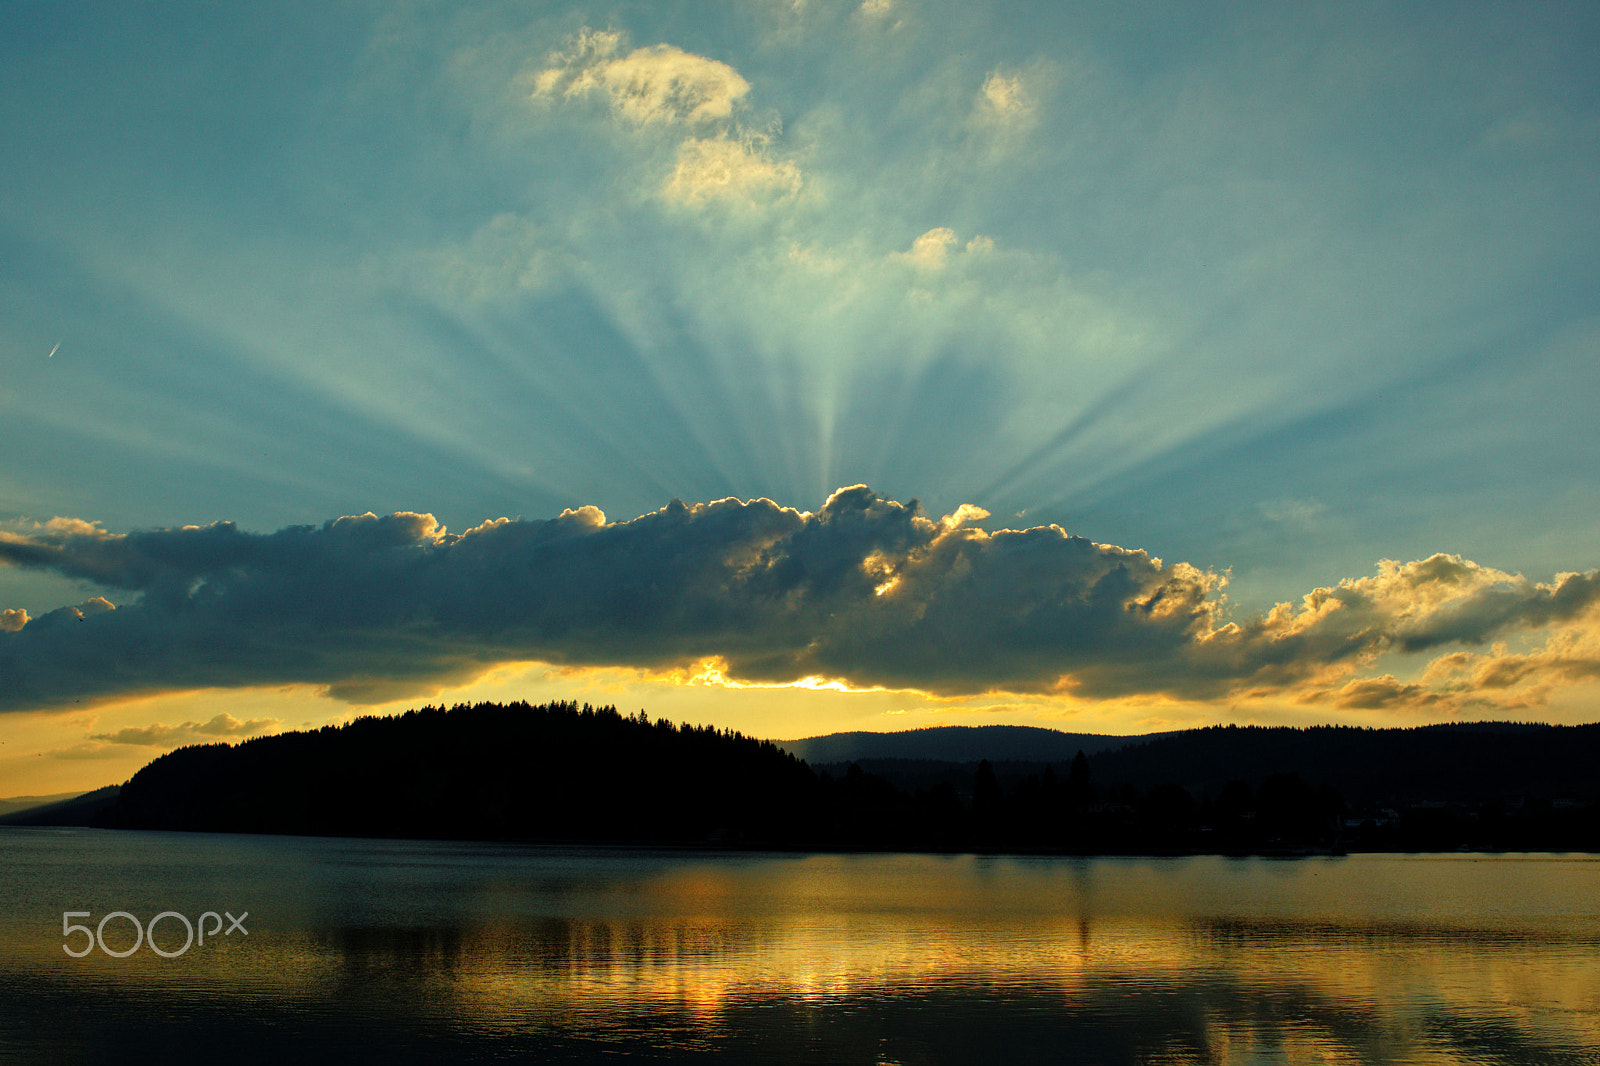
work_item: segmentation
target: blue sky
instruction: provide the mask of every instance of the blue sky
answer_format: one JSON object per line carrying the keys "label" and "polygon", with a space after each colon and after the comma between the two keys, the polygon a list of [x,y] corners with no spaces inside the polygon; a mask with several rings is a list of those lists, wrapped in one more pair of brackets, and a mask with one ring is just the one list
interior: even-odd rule
{"label": "blue sky", "polygon": [[[286,728],[438,699],[579,696],[779,736],[948,722],[1028,721],[1114,733],[1227,720],[1412,724],[1461,716],[1592,721],[1600,641],[1588,595],[1600,530],[1599,128],[1596,12],[1585,4],[982,4],[898,0],[653,4],[56,4],[21,0],[0,9],[0,420],[0,700],[13,780],[100,784],[177,742]],[[595,592],[583,633],[542,613],[577,572]],[[472,625],[465,598],[519,593]],[[545,546],[593,530],[579,563]]]}

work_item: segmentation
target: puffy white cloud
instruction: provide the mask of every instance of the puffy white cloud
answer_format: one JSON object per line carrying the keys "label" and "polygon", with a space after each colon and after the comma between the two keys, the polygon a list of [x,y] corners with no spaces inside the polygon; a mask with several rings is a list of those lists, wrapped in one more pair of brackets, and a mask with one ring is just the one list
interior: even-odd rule
{"label": "puffy white cloud", "polygon": [[29,617],[25,609],[6,609],[0,611],[0,631],[16,632],[24,627],[29,621]]}

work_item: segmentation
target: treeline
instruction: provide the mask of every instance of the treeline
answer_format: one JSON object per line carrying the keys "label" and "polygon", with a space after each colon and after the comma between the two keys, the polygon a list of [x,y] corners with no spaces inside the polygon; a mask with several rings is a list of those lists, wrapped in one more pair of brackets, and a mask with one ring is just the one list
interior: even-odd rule
{"label": "treeline", "polygon": [[[1241,781],[1232,783],[1217,796],[1195,796],[1181,784],[1163,783],[1144,789],[1122,781],[1103,787],[1097,784],[1090,760],[1081,751],[1060,774],[1049,763],[1039,772],[1006,779],[985,759],[968,775],[953,765],[931,774],[932,783],[906,789],[853,763],[836,782],[825,770],[822,776],[853,816],[848,841],[859,846],[887,846],[896,841],[936,849],[1044,850],[1083,853],[1235,852],[1333,850],[1340,848],[1345,806],[1338,790],[1324,782],[1313,788],[1293,773],[1270,775],[1256,787]],[[964,776],[970,783],[966,792],[960,788]],[[920,769],[927,781],[930,767]]]}
{"label": "treeline", "polygon": [[1444,801],[1476,803],[1517,798],[1595,798],[1600,789],[1600,725],[1559,726],[1498,722],[1484,722],[1381,729],[1331,725],[1304,727],[1222,726],[1160,734],[1096,756],[1096,769],[1103,780],[1123,780],[1145,785],[1176,781],[1195,791],[1216,791],[1232,780],[1262,781],[1268,774],[1294,772],[1308,781],[1328,780],[1354,805]]}
{"label": "treeline", "polygon": [[[956,763],[882,759],[812,767],[773,744],[733,732],[564,702],[535,706],[519,703],[417,709],[392,718],[365,717],[339,727],[179,749],[152,762],[130,780],[97,823],[112,827],[331,835],[695,844],[808,849],[1033,850],[1080,853],[1257,852],[1324,850],[1445,850],[1464,846],[1532,850],[1600,850],[1594,747],[1600,727],[1507,727],[1503,730],[1215,729],[1172,734],[1059,763]],[[1557,782],[1539,792],[1528,785],[1541,779]]]}
{"label": "treeline", "polygon": [[[1000,814],[967,826],[976,837],[1003,846],[1044,846],[1083,851],[1195,850],[1211,852],[1332,849],[1383,851],[1430,851],[1459,849],[1600,851],[1600,725],[1567,726],[1509,723],[1466,723],[1403,729],[1223,726],[1161,734],[1091,755],[1064,786],[1055,762],[997,761],[989,766],[1000,800],[988,806]],[[982,764],[900,759],[865,759],[815,768],[844,774],[850,765],[884,782],[878,792],[897,791],[930,803],[935,792],[951,784],[976,798]]]}

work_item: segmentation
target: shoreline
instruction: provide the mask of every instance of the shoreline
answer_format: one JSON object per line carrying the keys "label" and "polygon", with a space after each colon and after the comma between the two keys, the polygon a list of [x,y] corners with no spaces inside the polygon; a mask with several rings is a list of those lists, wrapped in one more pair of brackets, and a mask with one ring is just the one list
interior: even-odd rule
{"label": "shoreline", "polygon": [[711,841],[681,841],[457,836],[453,837],[425,836],[256,832],[222,829],[203,830],[1,823],[0,830],[88,830],[110,833],[158,833],[191,836],[233,836],[338,841],[400,842],[424,844],[480,845],[600,851],[698,853],[726,855],[906,855],[1089,859],[1155,859],[1209,857],[1232,859],[1265,859],[1284,860],[1384,855],[1444,856],[1575,855],[1600,857],[1600,851],[1580,848],[1546,848],[1530,850],[1507,848],[1403,849],[1350,849],[1335,847],[1289,847],[1254,849],[1146,849],[1090,850],[1034,847],[956,847],[948,848],[869,846],[830,844],[783,845],[765,842],[741,844]]}

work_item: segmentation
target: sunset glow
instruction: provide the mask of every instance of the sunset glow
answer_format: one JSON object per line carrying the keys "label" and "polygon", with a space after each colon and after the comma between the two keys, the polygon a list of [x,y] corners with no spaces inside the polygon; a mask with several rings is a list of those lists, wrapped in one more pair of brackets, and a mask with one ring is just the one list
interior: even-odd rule
{"label": "sunset glow", "polygon": [[572,698],[779,739],[938,724],[1036,724],[1116,735],[1215,723],[1407,725],[1481,719],[1589,723],[1600,706],[1600,314],[1596,20],[1583,5],[1192,5],[1180,11],[912,1],[761,2],[732,5],[276,5],[251,12],[12,3],[0,18],[4,110],[0,221],[0,795],[46,795],[116,784],[161,752],[432,704]]}

